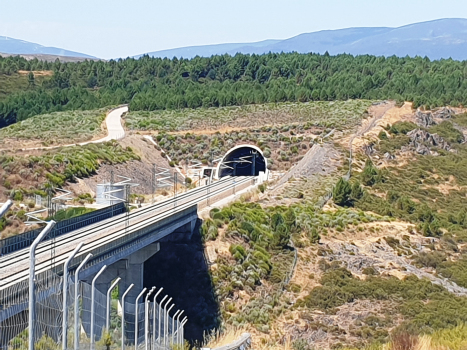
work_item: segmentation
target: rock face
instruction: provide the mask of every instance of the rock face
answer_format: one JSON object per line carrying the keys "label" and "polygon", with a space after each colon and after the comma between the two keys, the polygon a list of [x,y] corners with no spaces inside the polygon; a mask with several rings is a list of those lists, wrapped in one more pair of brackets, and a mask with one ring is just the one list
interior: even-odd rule
{"label": "rock face", "polygon": [[443,107],[431,112],[424,112],[417,110],[415,114],[415,120],[416,124],[422,127],[426,128],[432,125],[437,125],[435,119],[448,119],[455,115],[455,111],[448,107]]}
{"label": "rock face", "polygon": [[455,113],[456,112],[452,109],[448,107],[442,107],[442,108],[435,110],[432,114],[434,118],[447,119],[451,118]]}
{"label": "rock face", "polygon": [[424,127],[426,128],[432,125],[435,125],[436,123],[433,118],[433,114],[430,112],[425,113],[420,111],[421,110],[417,110],[415,114],[415,120],[416,124],[422,127]]}
{"label": "rock face", "polygon": [[406,134],[408,135],[411,141],[410,144],[411,148],[415,150],[418,154],[426,155],[431,153],[429,147],[436,147],[445,150],[450,151],[451,147],[442,137],[437,134],[431,134],[424,130],[419,129],[415,129]]}

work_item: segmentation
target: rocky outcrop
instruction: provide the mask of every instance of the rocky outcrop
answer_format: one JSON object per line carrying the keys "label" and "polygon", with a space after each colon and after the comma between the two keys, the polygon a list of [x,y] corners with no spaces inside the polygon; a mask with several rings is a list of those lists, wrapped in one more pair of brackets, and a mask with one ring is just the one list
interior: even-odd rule
{"label": "rocky outcrop", "polygon": [[416,124],[422,127],[426,128],[432,125],[435,125],[436,123],[433,118],[433,114],[431,112],[427,112],[425,113],[419,110],[417,110],[415,114],[415,120]]}
{"label": "rocky outcrop", "polygon": [[451,108],[447,107],[443,107],[433,111],[425,112],[418,110],[415,113],[415,123],[422,127],[427,128],[432,125],[437,125],[435,119],[448,119],[455,115],[455,111]]}
{"label": "rocky outcrop", "polygon": [[449,151],[451,147],[448,142],[445,141],[442,137],[437,134],[432,134],[424,130],[420,129],[416,129],[411,131],[406,135],[410,137],[410,147],[418,153],[424,155],[431,154],[430,147],[434,147]]}
{"label": "rocky outcrop", "polygon": [[432,115],[434,118],[447,119],[451,118],[455,113],[455,111],[451,108],[447,107],[443,107],[436,110],[432,113]]}

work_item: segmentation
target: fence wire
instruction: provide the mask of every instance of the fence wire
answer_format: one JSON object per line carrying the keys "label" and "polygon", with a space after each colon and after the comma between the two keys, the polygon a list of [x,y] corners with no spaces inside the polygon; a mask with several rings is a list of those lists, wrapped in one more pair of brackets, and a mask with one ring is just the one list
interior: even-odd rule
{"label": "fence wire", "polygon": [[[111,345],[113,349],[121,349],[123,344],[126,350],[132,349],[151,350],[169,349],[175,344],[182,343],[180,324],[170,316],[164,314],[164,309],[157,303],[150,302],[138,304],[137,328],[135,327],[135,304],[130,301],[125,301],[124,333],[122,337],[122,312],[121,299],[111,299],[109,314],[109,330],[106,329],[107,309],[107,295],[96,289],[94,295],[94,318],[93,327],[91,323],[92,299],[92,286],[84,281],[79,281],[78,292],[78,312],[75,316],[75,286],[72,276],[68,280],[67,299],[67,309],[66,326],[67,336],[66,349],[74,349],[75,333],[75,317],[78,321],[78,350],[91,350],[91,335],[94,339],[94,346],[92,350],[108,349]],[[35,297],[34,342],[36,350],[58,350],[62,348],[63,325],[63,278],[50,271],[36,276],[35,285]],[[29,296],[28,281],[24,281],[14,286],[4,290],[0,290],[0,350],[28,350],[28,320],[29,312],[28,308]],[[137,343],[135,347],[135,333],[137,329]]]}

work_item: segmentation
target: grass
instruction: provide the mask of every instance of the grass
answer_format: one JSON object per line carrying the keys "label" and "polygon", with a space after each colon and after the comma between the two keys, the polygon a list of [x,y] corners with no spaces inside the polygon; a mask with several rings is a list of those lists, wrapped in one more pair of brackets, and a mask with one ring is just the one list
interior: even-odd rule
{"label": "grass", "polygon": [[[375,216],[349,209],[343,209],[333,212],[325,212],[308,205],[265,207],[251,203],[235,203],[221,210],[213,209],[210,214],[211,218],[205,221],[200,230],[205,240],[218,240],[219,228],[223,230],[224,238],[231,242],[228,255],[220,254],[216,262],[217,268],[211,271],[217,294],[221,300],[230,300],[236,292],[243,290],[253,295],[257,289],[266,284],[270,287],[267,295],[260,298],[252,298],[238,310],[234,303],[228,302],[223,304],[222,316],[225,322],[234,327],[254,326],[259,332],[268,333],[273,320],[288,309],[282,298],[284,283],[293,266],[294,254],[289,245],[291,240],[302,247],[316,244],[319,240],[319,235],[334,229],[338,230],[351,225],[378,220]],[[291,290],[298,286],[290,286]]]}
{"label": "grass", "polygon": [[102,133],[101,125],[106,116],[107,109],[100,109],[89,111],[76,111],[56,112],[48,114],[39,115],[11,125],[7,127],[0,129],[0,147],[8,147],[11,143],[12,139],[15,141],[22,142],[32,140],[40,140],[42,145],[46,146],[56,144],[70,144],[89,140]]}
{"label": "grass", "polygon": [[217,330],[213,329],[210,333],[205,334],[203,347],[211,348],[216,348],[224,346],[232,343],[240,338],[243,333],[245,333],[245,329],[228,326],[225,330]]}
{"label": "grass", "polygon": [[304,124],[332,128],[341,128],[358,124],[373,101],[359,100],[350,100],[348,101],[316,102],[298,103],[274,103],[258,105],[249,105],[238,107],[207,108],[152,111],[140,111],[130,112],[126,117],[126,124],[130,129],[143,130],[176,131],[199,130],[216,130],[227,127],[255,128],[266,126],[293,124]]}
{"label": "grass", "polygon": [[91,208],[79,207],[73,207],[65,209],[64,209],[57,211],[55,215],[52,217],[47,218],[46,221],[53,219],[54,220],[58,222],[64,220],[89,213],[95,210],[96,209]]}

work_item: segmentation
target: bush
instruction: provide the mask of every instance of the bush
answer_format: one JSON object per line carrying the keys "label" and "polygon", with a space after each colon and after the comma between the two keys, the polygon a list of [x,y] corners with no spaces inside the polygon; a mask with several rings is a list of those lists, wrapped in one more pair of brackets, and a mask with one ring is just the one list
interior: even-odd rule
{"label": "bush", "polygon": [[421,266],[433,268],[435,269],[439,267],[445,260],[446,262],[446,256],[444,253],[435,251],[436,252],[422,252],[412,257],[414,261],[417,265]]}
{"label": "bush", "polygon": [[402,122],[397,122],[392,125],[389,129],[389,133],[397,135],[398,134],[404,134],[404,135],[413,130],[418,128],[418,127],[415,123],[404,121],[400,121]]}

